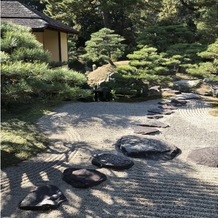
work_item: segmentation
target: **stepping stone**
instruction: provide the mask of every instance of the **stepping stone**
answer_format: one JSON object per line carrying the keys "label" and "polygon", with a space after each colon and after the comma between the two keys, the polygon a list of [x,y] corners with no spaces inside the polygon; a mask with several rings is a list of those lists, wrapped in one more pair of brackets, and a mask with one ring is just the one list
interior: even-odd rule
{"label": "stepping stone", "polygon": [[63,202],[67,200],[65,196],[63,194],[58,187],[51,185],[47,185],[45,186],[41,186],[36,188],[32,191],[20,202],[18,206],[20,209],[27,210],[38,210],[45,211],[53,209],[55,209]]}
{"label": "stepping stone", "polygon": [[118,170],[122,170],[131,168],[134,164],[134,162],[127,158],[127,157],[119,155],[106,153],[100,153],[102,154],[98,154],[94,155],[94,156],[92,160],[92,164],[97,166],[100,167],[110,168]]}
{"label": "stepping stone", "polygon": [[152,114],[150,115],[148,115],[147,118],[150,119],[158,119],[163,118],[163,115],[155,114],[156,115]]}
{"label": "stepping stone", "polygon": [[137,126],[132,129],[134,129],[134,133],[145,135],[148,135],[160,133],[160,131],[158,129],[150,127],[142,126]]}
{"label": "stepping stone", "polygon": [[165,104],[162,105],[157,107],[163,110],[173,110],[177,109],[177,108],[171,105]]}
{"label": "stepping stone", "polygon": [[171,102],[167,100],[168,101],[164,100],[160,102],[157,103],[160,105],[166,105],[171,106]]}
{"label": "stepping stone", "polygon": [[153,114],[163,114],[161,113],[165,110],[161,109],[153,108],[155,109],[148,110],[148,113]]}
{"label": "stepping stone", "polygon": [[62,179],[66,182],[74,187],[79,188],[87,188],[98,185],[107,179],[106,175],[97,171],[98,170],[88,169],[69,168],[68,168],[64,170]]}
{"label": "stepping stone", "polygon": [[163,92],[165,92],[173,94],[181,94],[181,91],[177,90],[169,89],[162,89]]}
{"label": "stepping stone", "polygon": [[116,146],[126,155],[131,157],[142,158],[159,161],[160,160],[164,161],[171,160],[181,153],[180,149],[161,140],[154,139],[142,137],[134,136],[135,135],[125,136],[118,140],[116,144],[114,145]]}
{"label": "stepping stone", "polygon": [[148,110],[148,115],[161,114],[165,115],[169,115],[175,112],[171,111],[173,110],[169,110],[157,109],[151,109],[153,110]]}
{"label": "stepping stone", "polygon": [[183,106],[187,104],[187,101],[186,100],[172,99],[171,101],[172,105],[177,106]]}
{"label": "stepping stone", "polygon": [[218,147],[205,147],[207,148],[202,148],[191,151],[187,158],[189,160],[196,163],[197,164],[212,167],[218,167]]}
{"label": "stepping stone", "polygon": [[155,120],[149,121],[151,120],[148,121],[146,121],[148,122],[137,124],[141,126],[154,127],[161,128],[165,128],[169,127],[169,125],[159,121]]}

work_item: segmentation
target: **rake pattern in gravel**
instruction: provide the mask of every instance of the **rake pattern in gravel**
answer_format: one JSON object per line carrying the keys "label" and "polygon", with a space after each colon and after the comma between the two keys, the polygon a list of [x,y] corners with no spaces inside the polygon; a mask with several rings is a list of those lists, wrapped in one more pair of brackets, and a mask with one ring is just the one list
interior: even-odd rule
{"label": "rake pattern in gravel", "polygon": [[[218,217],[218,169],[196,165],[186,160],[189,151],[198,147],[217,146],[218,120],[209,114],[209,106],[202,101],[189,101],[187,105],[176,110],[174,114],[162,117],[161,122],[167,123],[170,127],[161,129],[162,133],[156,136],[146,136],[151,138],[162,139],[178,146],[182,151],[181,155],[169,162],[158,162],[141,159],[132,159],[135,164],[130,170],[119,171],[103,168],[97,169],[108,177],[107,181],[93,188],[83,190],[74,188],[63,182],[61,176],[64,169],[73,166],[81,166],[96,169],[91,163],[92,155],[99,152],[117,152],[113,144],[122,136],[134,134],[132,126],[140,121],[143,122],[149,109],[158,107],[157,100],[138,103],[115,103],[111,102],[85,103],[74,103],[63,106],[54,113],[41,118],[38,123],[40,129],[47,134],[51,141],[51,146],[47,152],[22,163],[15,167],[6,168],[2,172],[2,200],[1,205],[2,217],[27,218],[31,217],[38,218],[87,217],[99,218],[116,217],[162,217],[209,218]],[[33,186],[48,184],[57,185],[69,201],[63,203],[57,210],[42,213],[31,211],[22,211],[17,208],[19,201],[23,199]]]}

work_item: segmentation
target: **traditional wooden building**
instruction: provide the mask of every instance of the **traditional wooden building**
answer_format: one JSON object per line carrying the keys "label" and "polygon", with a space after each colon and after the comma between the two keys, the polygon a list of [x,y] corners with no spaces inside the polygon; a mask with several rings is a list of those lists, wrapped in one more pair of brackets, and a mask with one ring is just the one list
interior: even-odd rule
{"label": "traditional wooden building", "polygon": [[67,42],[68,34],[78,34],[78,32],[72,28],[58,21],[51,18],[40,12],[17,1],[1,1],[1,22],[9,21],[16,24],[30,27],[37,40],[43,44],[44,49],[50,52],[50,57],[51,61],[62,61],[60,62],[68,61],[68,49]]}

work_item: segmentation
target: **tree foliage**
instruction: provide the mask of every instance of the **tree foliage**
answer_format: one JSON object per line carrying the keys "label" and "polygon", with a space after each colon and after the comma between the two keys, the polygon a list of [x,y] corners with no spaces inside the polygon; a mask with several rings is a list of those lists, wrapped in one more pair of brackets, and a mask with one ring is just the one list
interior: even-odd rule
{"label": "tree foliage", "polygon": [[[103,28],[107,28],[122,36],[127,47],[125,54],[138,50],[138,46],[142,47],[147,46],[157,48],[158,57],[157,62],[163,61],[162,66],[155,70],[152,68],[151,72],[156,72],[161,69],[164,71],[163,66],[166,69],[178,69],[178,64],[184,73],[190,68],[190,64],[198,66],[203,59],[198,54],[204,51],[208,45],[213,43],[218,36],[217,14],[218,4],[216,0],[160,0],[96,0],[92,1],[82,0],[41,0],[46,6],[45,12],[50,16],[63,22],[75,28],[81,32],[73,45],[74,52],[77,48],[80,52],[86,47],[88,56],[94,59],[101,57],[105,57],[107,51],[96,50],[95,45],[90,43],[90,36]],[[166,68],[165,63],[165,59],[174,60],[176,56],[176,61],[182,62],[179,64],[177,63],[172,66]],[[96,39],[100,36],[95,35]],[[75,58],[79,56],[74,54]]]}
{"label": "tree foliage", "polygon": [[[46,3],[44,2],[43,4],[42,1],[38,0],[19,0],[20,3],[21,1],[21,3],[33,8],[41,12],[43,12],[44,8],[45,10]],[[6,0],[0,0],[3,1],[8,1]],[[13,1],[17,1],[15,0],[10,0]]]}
{"label": "tree foliage", "polygon": [[0,54],[1,56],[1,71],[2,77],[1,81],[2,89],[2,103],[5,104],[11,103],[15,101],[20,102],[29,100],[33,98],[46,98],[50,97],[71,98],[76,98],[86,93],[80,88],[86,81],[85,76],[74,71],[62,68],[54,69],[50,69],[47,62],[48,60],[48,53],[43,50],[42,46],[29,31],[29,28],[8,23],[2,23],[1,28],[1,34],[2,50]]}
{"label": "tree foliage", "polygon": [[129,65],[133,67],[135,69],[131,75],[133,77],[142,79],[147,80],[153,83],[166,82],[164,81],[170,80],[169,73],[174,74],[177,69],[177,67],[180,63],[180,59],[179,61],[180,56],[173,56],[170,58],[167,57],[165,53],[158,53],[156,48],[147,46],[145,46],[140,49],[136,51],[132,54],[127,55],[127,56],[130,60],[130,61]]}
{"label": "tree foliage", "polygon": [[80,1],[74,0],[41,0],[41,2],[46,3],[46,8],[45,13],[54,18],[62,21],[80,31],[79,37],[77,40],[77,46],[85,46],[85,42],[89,39],[91,34],[105,27],[113,30],[118,34],[124,37],[128,45],[130,49],[136,46],[136,38],[138,38],[140,44],[152,46],[158,48],[159,51],[163,51],[167,49],[167,47],[176,43],[194,43],[196,42],[205,44],[213,42],[218,36],[217,13],[218,4],[216,0],[199,0],[195,1],[189,0],[145,0],[97,0],[93,1],[81,0]]}
{"label": "tree foliage", "polygon": [[183,24],[178,24],[174,25],[156,25],[151,27],[145,28],[145,29],[140,35],[137,40],[138,44],[143,45],[148,45],[156,47],[160,51],[166,51],[169,47],[170,46],[180,43],[191,43],[195,42],[195,32],[191,31],[187,25]]}
{"label": "tree foliage", "polygon": [[198,56],[202,59],[200,63],[196,64],[188,65],[188,67],[187,72],[191,74],[192,75],[197,76],[201,78],[208,78],[209,80],[218,82],[218,37],[215,42],[209,45],[206,51],[200,52],[199,51]]}
{"label": "tree foliage", "polygon": [[124,51],[125,45],[121,43],[125,39],[119,35],[114,33],[114,31],[107,28],[102,28],[102,29],[95,33],[91,34],[91,38],[90,40],[86,42],[86,47],[85,49],[87,53],[86,53],[85,57],[94,61],[96,61],[100,59],[102,59],[111,63],[122,55]]}

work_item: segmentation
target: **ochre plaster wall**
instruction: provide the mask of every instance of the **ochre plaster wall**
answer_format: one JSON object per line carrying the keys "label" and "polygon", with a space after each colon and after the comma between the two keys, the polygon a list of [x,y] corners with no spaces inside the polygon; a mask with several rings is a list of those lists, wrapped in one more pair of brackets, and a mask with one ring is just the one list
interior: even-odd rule
{"label": "ochre plaster wall", "polygon": [[[33,33],[35,36],[37,40],[38,41],[43,44],[43,36],[44,38],[43,33],[44,32],[33,32]],[[44,46],[45,45],[43,45],[43,46]]]}
{"label": "ochre plaster wall", "polygon": [[62,61],[63,61],[67,62],[68,60],[68,53],[67,38],[67,33],[65,33],[61,32],[60,37],[61,35],[61,51]]}
{"label": "ochre plaster wall", "polygon": [[[43,44],[43,48],[49,52],[50,54],[50,60],[53,61],[68,61],[68,54],[67,37],[67,33],[63,33],[62,31],[59,36],[59,32],[58,34],[58,31],[48,30],[44,30],[44,32],[33,32],[33,33],[38,41]],[[59,37],[60,36],[60,41],[59,42]]]}
{"label": "ochre plaster wall", "polygon": [[57,31],[49,30],[45,30],[44,33],[44,38],[43,43],[44,41],[43,45],[44,43],[44,49],[49,51],[51,56],[52,57],[50,57],[52,61],[60,61],[59,56],[59,46],[58,33]]}

